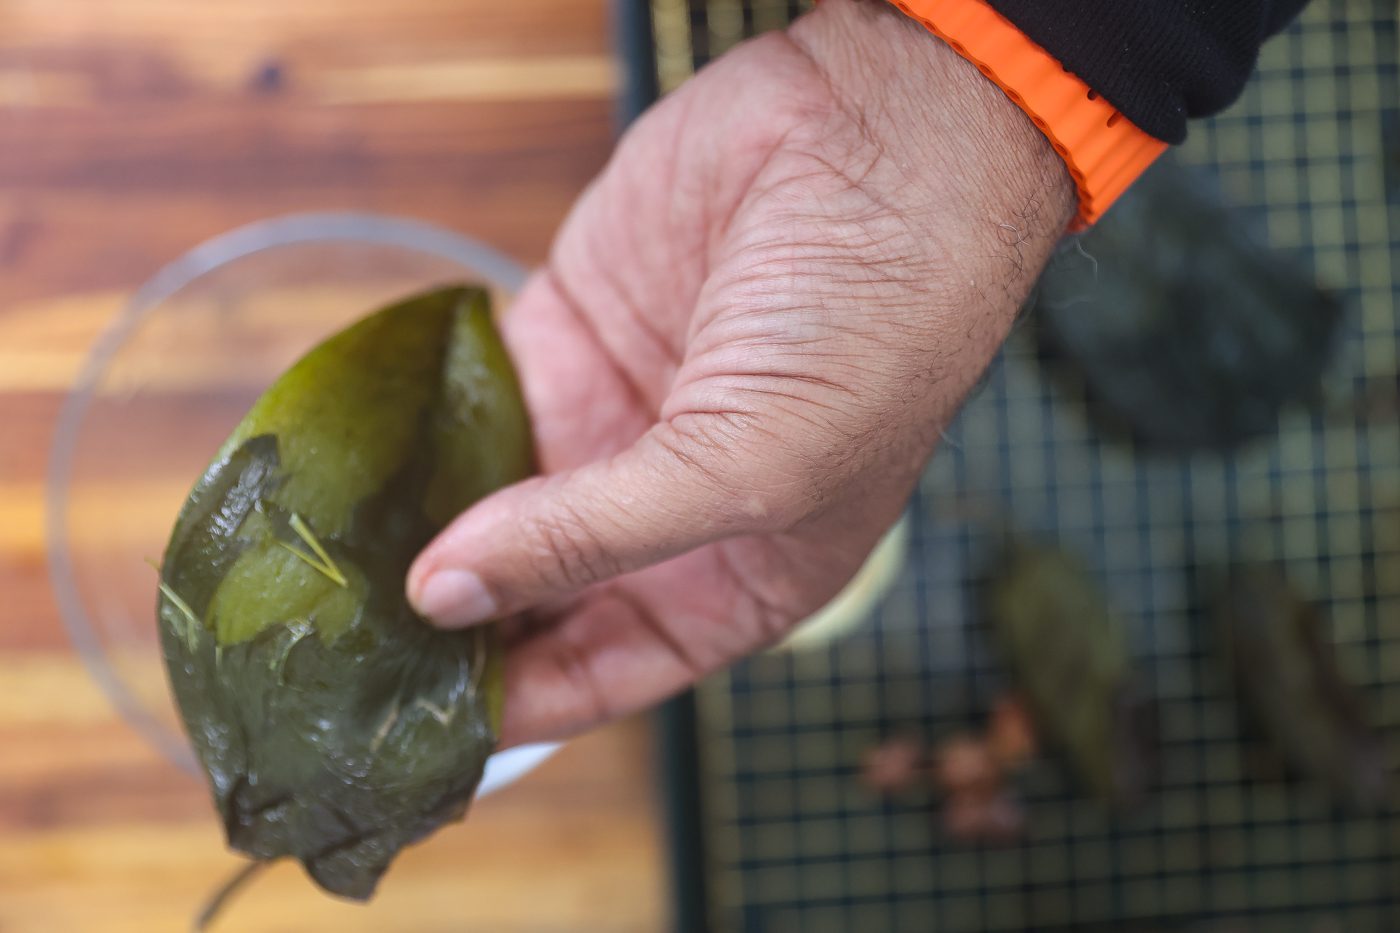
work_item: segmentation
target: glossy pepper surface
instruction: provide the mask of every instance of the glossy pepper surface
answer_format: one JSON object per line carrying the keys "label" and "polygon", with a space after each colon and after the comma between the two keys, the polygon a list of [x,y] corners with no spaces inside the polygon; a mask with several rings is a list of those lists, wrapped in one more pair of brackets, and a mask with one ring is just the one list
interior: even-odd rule
{"label": "glossy pepper surface", "polygon": [[1025,698],[1040,729],[1088,790],[1113,806],[1132,806],[1143,799],[1155,758],[1153,709],[1141,694],[1132,669],[1124,625],[1081,562],[1058,549],[1017,544],[986,589],[984,610],[1017,689]]}
{"label": "glossy pepper surface", "polygon": [[177,520],[161,568],[159,626],[169,679],[232,847],[258,859],[296,857],[320,886],[338,895],[364,900],[399,849],[463,815],[496,742],[502,709],[499,646],[492,626],[453,632],[435,630],[414,613],[404,595],[404,576],[414,556],[451,518],[491,491],[528,475],[534,465],[529,426],[516,377],[492,321],[488,295],[476,288],[448,288],[420,295],[377,312],[328,339],[296,363],[255,403],[193,488]]}

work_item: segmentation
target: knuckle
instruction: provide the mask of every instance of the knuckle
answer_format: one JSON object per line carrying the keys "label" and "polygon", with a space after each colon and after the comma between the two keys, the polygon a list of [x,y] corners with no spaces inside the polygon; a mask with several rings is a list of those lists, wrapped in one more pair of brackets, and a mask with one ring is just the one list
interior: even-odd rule
{"label": "knuckle", "polygon": [[801,480],[776,486],[753,496],[756,508],[762,508],[759,518],[760,530],[770,533],[782,533],[794,529],[807,519],[816,503],[812,492],[819,487],[809,486],[805,489],[801,488]]}
{"label": "knuckle", "polygon": [[529,519],[528,538],[534,542],[541,584],[551,588],[578,589],[621,572],[620,562],[609,553],[603,541],[576,510],[561,506]]}
{"label": "knuckle", "polygon": [[[764,533],[781,531],[803,520],[808,503],[802,492],[804,481],[793,473],[788,455],[780,452],[786,448],[783,436],[763,427],[759,418],[747,414],[719,415],[678,426],[661,440],[662,446],[680,469],[692,478],[700,491],[700,507],[707,508],[721,532]],[[756,457],[761,450],[770,452]]]}
{"label": "knuckle", "polygon": [[554,659],[555,665],[575,702],[577,709],[575,715],[576,722],[570,725],[604,722],[613,718],[617,712],[612,700],[612,694],[598,678],[597,671],[588,654],[563,639],[557,639]]}

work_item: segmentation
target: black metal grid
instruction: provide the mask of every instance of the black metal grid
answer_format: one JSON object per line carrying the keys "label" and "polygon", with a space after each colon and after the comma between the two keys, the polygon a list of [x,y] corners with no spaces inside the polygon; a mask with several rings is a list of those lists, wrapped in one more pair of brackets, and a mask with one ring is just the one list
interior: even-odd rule
{"label": "black metal grid", "polygon": [[[903,575],[863,629],[824,649],[758,657],[700,688],[695,698],[709,911],[714,929],[750,933],[853,931],[1167,930],[1388,932],[1400,930],[1400,811],[1354,817],[1337,811],[1320,789],[1260,775],[1255,763],[1268,757],[1242,729],[1227,675],[1213,653],[1196,597],[1216,567],[1235,559],[1274,559],[1329,608],[1340,665],[1360,688],[1393,753],[1400,744],[1400,425],[1388,419],[1285,412],[1277,436],[1232,455],[1157,460],[1097,436],[1072,385],[1046,378],[1027,327],[1014,333],[982,389],[967,405],[929,469],[913,504],[911,553]],[[1025,843],[1003,848],[967,847],[943,836],[929,799],[887,802],[862,789],[857,773],[862,752],[888,734],[915,730],[932,739],[979,723],[1004,681],[971,606],[973,581],[993,545],[992,530],[966,519],[980,508],[1082,555],[1132,624],[1131,643],[1161,716],[1162,765],[1158,790],[1145,810],[1115,819],[1074,791],[1051,760],[1037,764],[1021,784],[1031,819]],[[1400,150],[1400,140],[1400,10],[1394,0],[1316,0],[1292,29],[1266,46],[1255,81],[1229,113],[1195,126],[1181,157],[1214,169],[1232,201],[1259,210],[1272,244],[1296,251],[1350,302],[1347,328],[1330,382],[1342,396],[1397,384],[1400,319]],[[666,90],[743,37],[790,22],[803,4],[723,0],[650,0],[659,83]]]}

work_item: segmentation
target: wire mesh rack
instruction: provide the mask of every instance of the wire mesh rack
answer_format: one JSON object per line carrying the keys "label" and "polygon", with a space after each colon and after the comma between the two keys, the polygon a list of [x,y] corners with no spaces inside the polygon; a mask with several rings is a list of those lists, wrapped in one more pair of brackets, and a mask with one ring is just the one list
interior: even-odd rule
{"label": "wire mesh rack", "polygon": [[[1276,434],[1232,453],[1153,458],[1095,432],[1073,384],[1047,378],[1034,341],[1022,327],[1012,337],[927,470],[915,499],[908,565],[863,628],[821,649],[756,657],[699,688],[695,699],[702,832],[698,841],[712,929],[748,933],[847,931],[1179,930],[1400,932],[1400,811],[1348,816],[1323,791],[1255,768],[1266,752],[1243,726],[1228,678],[1212,651],[1195,595],[1213,568],[1237,560],[1274,560],[1327,609],[1339,665],[1360,690],[1394,760],[1400,741],[1400,425],[1394,419],[1324,417],[1301,409],[1283,412]],[[991,544],[991,531],[943,506],[968,500],[988,504],[1026,531],[1071,549],[1089,564],[1131,626],[1132,651],[1160,715],[1161,774],[1148,806],[1116,818],[1079,794],[1052,758],[1036,763],[1020,785],[1028,810],[1027,832],[1017,845],[989,847],[953,843],[940,830],[929,799],[889,802],[864,789],[858,775],[862,753],[891,733],[915,731],[933,739],[980,723],[1006,681],[974,611],[972,585]],[[1395,0],[1316,0],[1289,31],[1269,42],[1244,97],[1224,115],[1195,125],[1179,157],[1213,171],[1232,201],[1261,215],[1271,244],[1295,252],[1347,300],[1347,320],[1329,379],[1345,390],[1397,384],[1400,310],[1400,11]],[[791,22],[804,4],[742,0],[650,0],[656,71],[664,91],[743,38]]]}

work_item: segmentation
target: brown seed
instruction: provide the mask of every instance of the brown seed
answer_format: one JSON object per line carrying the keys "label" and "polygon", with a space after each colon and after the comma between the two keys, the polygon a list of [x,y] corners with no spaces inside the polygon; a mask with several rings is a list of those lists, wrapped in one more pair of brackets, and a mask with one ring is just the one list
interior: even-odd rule
{"label": "brown seed", "polygon": [[1029,712],[1020,697],[1013,693],[999,698],[993,708],[989,725],[988,738],[991,754],[1000,766],[1008,770],[1019,768],[1035,755],[1037,743],[1035,731]]}
{"label": "brown seed", "polygon": [[863,765],[863,781],[867,787],[878,793],[891,794],[902,792],[912,787],[920,778],[924,763],[924,749],[921,743],[911,738],[900,737],[887,740],[866,753]]}
{"label": "brown seed", "polygon": [[975,842],[979,837],[983,816],[984,803],[976,795],[960,794],[949,797],[945,802],[942,812],[944,827],[948,834],[955,839],[965,842]]}
{"label": "brown seed", "polygon": [[1024,830],[1026,817],[1023,806],[1008,792],[1003,792],[991,798],[984,803],[983,816],[983,838],[988,841],[1005,843],[1013,841],[1021,836]]}
{"label": "brown seed", "polygon": [[937,748],[933,769],[934,780],[947,794],[954,795],[968,793],[988,794],[999,787],[1003,777],[1001,769],[992,754],[987,741],[969,735],[953,736]]}
{"label": "brown seed", "polygon": [[999,791],[990,795],[975,793],[961,793],[950,796],[945,804],[943,812],[944,826],[950,836],[963,842],[1007,843],[1019,838],[1024,828],[1025,817],[1022,807],[1009,793]]}

